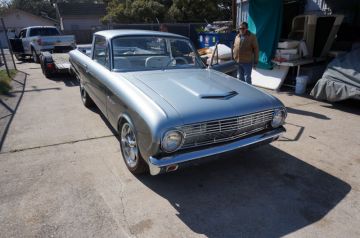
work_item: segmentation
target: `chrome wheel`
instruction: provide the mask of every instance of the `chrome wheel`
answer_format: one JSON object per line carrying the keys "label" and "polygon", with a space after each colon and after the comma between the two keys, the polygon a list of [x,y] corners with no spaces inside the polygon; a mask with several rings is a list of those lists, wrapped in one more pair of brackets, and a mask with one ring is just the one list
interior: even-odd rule
{"label": "chrome wheel", "polygon": [[122,125],[121,134],[121,143],[124,159],[129,168],[133,168],[137,166],[139,158],[138,148],[136,138],[132,126],[128,123],[127,122]]}
{"label": "chrome wheel", "polygon": [[82,83],[80,81],[80,93],[81,99],[83,103],[87,108],[92,108],[90,107],[94,106],[94,103],[85,89]]}

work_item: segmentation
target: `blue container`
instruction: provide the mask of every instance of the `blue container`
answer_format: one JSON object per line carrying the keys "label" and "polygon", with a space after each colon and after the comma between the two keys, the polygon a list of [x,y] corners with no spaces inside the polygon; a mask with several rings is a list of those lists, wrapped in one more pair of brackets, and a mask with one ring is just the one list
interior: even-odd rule
{"label": "blue container", "polygon": [[232,47],[232,45],[235,39],[237,33],[236,32],[226,33],[217,33],[207,32],[203,32],[198,34],[199,35],[198,39],[200,48],[207,48],[213,46],[218,42],[219,43],[224,44],[230,47]]}

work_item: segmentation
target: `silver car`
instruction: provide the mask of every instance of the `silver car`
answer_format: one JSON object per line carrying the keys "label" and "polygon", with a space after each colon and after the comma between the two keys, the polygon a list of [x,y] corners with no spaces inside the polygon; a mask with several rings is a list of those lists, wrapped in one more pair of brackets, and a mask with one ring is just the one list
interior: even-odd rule
{"label": "silver car", "polygon": [[70,51],[70,60],[73,69],[80,81],[80,90],[83,103],[89,108],[94,102],[119,134],[122,155],[129,170],[135,174],[143,173],[149,169],[152,175],[176,170],[183,166],[218,157],[218,155],[228,152],[269,143],[277,139],[285,130],[283,126],[286,116],[285,107],[278,99],[232,77],[205,66],[191,42],[185,37],[170,33],[136,30],[110,30],[95,32],[90,56],[78,50]]}

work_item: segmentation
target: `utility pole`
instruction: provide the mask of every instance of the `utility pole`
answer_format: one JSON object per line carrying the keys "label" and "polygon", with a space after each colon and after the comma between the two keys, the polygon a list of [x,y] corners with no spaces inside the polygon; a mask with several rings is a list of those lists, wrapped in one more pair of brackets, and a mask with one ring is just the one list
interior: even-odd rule
{"label": "utility pole", "polygon": [[236,28],[236,24],[237,10],[237,2],[236,0],[232,0],[232,20],[233,28]]}

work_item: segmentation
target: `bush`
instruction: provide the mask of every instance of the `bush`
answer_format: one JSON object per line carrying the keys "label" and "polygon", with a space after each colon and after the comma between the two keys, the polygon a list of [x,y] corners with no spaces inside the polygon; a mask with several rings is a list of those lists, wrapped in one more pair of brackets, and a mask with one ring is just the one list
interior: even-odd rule
{"label": "bush", "polygon": [[10,70],[10,78],[8,75],[6,71],[7,70],[0,70],[0,94],[7,94],[11,88],[11,86],[10,84],[12,79],[16,74],[16,70]]}

